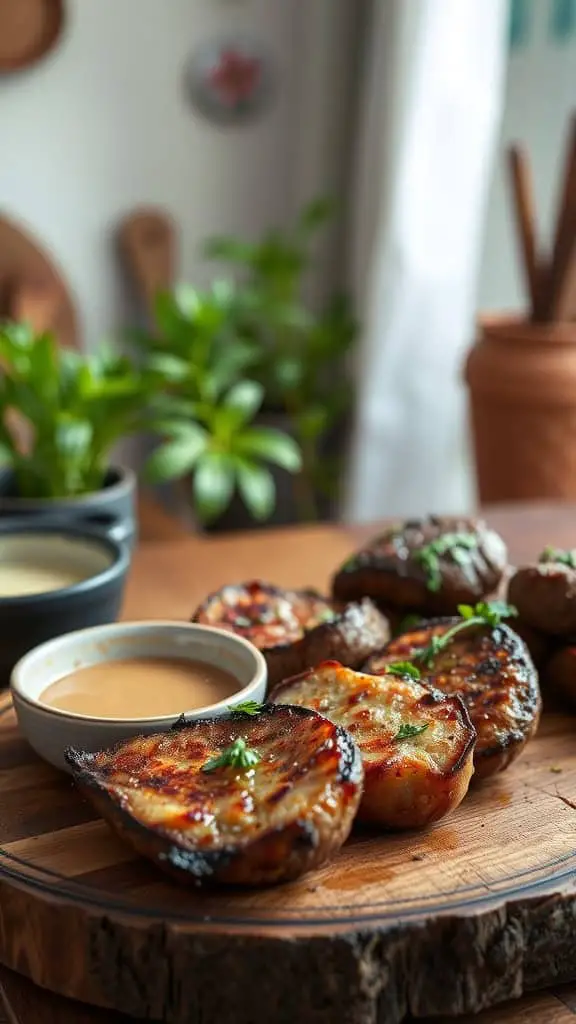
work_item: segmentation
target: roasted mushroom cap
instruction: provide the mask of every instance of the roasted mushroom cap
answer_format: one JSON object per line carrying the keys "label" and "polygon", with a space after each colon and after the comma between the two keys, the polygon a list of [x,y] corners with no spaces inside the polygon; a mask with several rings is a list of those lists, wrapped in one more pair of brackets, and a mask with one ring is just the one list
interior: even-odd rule
{"label": "roasted mushroom cap", "polygon": [[287,590],[259,580],[224,587],[209,596],[194,613],[193,620],[235,632],[247,638],[261,650],[267,661],[269,686],[331,657],[351,667],[359,667],[370,653],[382,647],[389,637],[388,621],[372,602],[365,600],[339,609],[314,590]]}
{"label": "roasted mushroom cap", "polygon": [[407,632],[391,641],[381,653],[369,657],[364,670],[374,673],[386,672],[390,663],[415,660],[421,669],[423,681],[444,693],[460,696],[466,705],[478,735],[474,755],[475,779],[482,779],[506,768],[520,753],[537,728],[541,710],[541,701],[537,673],[525,644],[508,625],[470,627],[460,633],[426,665],[417,660],[417,653],[429,645],[433,637],[442,637],[459,619],[444,619]]}
{"label": "roasted mushroom cap", "polygon": [[381,605],[410,610],[416,609],[424,614],[456,613],[459,603],[473,604],[498,588],[507,564],[506,546],[500,536],[479,520],[430,516],[423,519],[411,520],[389,529],[369,543],[345,562],[334,576],[332,588],[335,600],[348,601],[369,597]]}

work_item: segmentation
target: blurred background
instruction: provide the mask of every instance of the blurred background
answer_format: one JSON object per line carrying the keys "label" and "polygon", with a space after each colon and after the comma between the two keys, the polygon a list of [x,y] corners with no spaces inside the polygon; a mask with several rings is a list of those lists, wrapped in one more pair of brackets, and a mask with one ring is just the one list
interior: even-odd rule
{"label": "blurred background", "polygon": [[[0,287],[4,318],[35,320],[39,330],[64,322],[64,342],[91,353],[105,337],[123,349],[126,329],[161,330],[165,353],[186,359],[186,331],[173,310],[159,319],[155,296],[186,281],[188,298],[175,301],[177,315],[198,332],[193,321],[216,277],[247,281],[241,326],[235,311],[225,323],[228,341],[272,346],[272,355],[241,368],[261,389],[245,399],[245,411],[266,429],[285,431],[302,447],[314,498],[290,479],[295,466],[286,452],[275,455],[275,511],[256,477],[236,489],[212,472],[212,497],[170,483],[166,500],[209,506],[227,527],[251,524],[234,502],[251,491],[260,522],[343,515],[354,520],[470,509],[479,498],[463,366],[481,315],[510,313],[530,320],[507,164],[507,147],[519,139],[529,155],[539,235],[550,245],[576,93],[576,4],[569,0],[354,0],[169,0],[67,0],[66,4],[1,0],[0,13],[0,130],[5,141],[0,172]],[[121,455],[139,467],[159,434],[152,426],[121,445]],[[199,456],[170,463],[174,448],[154,477],[189,478]],[[60,293],[60,313],[47,312],[38,297],[53,273]],[[51,266],[26,261],[20,231]],[[558,496],[502,489],[489,500]],[[573,338],[571,310],[546,319],[547,331],[559,320]],[[276,248],[254,251],[278,228]]]}

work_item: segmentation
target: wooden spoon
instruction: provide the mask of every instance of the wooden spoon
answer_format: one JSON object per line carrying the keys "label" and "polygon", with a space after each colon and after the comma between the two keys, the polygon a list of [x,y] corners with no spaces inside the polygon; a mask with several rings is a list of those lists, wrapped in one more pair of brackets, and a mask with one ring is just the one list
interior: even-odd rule
{"label": "wooden spoon", "polygon": [[177,230],[174,222],[165,211],[150,208],[136,210],[125,218],[118,230],[118,242],[122,258],[151,319],[155,319],[154,308],[156,298],[159,292],[169,289],[174,284],[178,259]]}

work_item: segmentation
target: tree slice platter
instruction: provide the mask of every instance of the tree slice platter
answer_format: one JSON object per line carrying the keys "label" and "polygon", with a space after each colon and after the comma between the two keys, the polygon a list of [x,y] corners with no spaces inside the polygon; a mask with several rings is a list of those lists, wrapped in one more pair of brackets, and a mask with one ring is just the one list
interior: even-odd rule
{"label": "tree slice platter", "polygon": [[293,884],[266,891],[200,893],[174,885],[125,847],[77,794],[70,779],[38,760],[18,733],[9,695],[0,699],[0,961],[54,992],[141,1018],[183,1024],[231,1020],[238,1024],[398,1024],[409,1016],[470,1013],[552,983],[576,978],[574,939],[576,924],[576,748],[573,719],[561,714],[546,714],[537,737],[510,770],[474,789],[456,813],[423,833],[386,836],[358,831],[331,865]]}

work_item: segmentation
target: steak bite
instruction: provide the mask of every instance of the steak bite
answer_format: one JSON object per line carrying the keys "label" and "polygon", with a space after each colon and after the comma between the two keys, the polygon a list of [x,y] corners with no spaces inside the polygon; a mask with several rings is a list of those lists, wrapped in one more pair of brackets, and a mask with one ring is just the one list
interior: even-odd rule
{"label": "steak bite", "polygon": [[542,561],[538,563],[520,567],[511,579],[508,592],[510,601],[516,606],[521,621],[541,632],[551,636],[568,636],[576,634],[576,569],[571,565],[561,561]]}
{"label": "steak bite", "polygon": [[459,604],[476,602],[497,589],[504,574],[507,562],[507,551],[503,540],[480,519],[429,516],[394,526],[375,538],[344,563],[334,576],[332,586],[335,600],[348,601],[368,597],[383,605],[430,614],[455,613]]}
{"label": "steak bite", "polygon": [[391,641],[380,653],[370,657],[364,668],[369,673],[385,673],[392,662],[412,662],[420,669],[422,682],[446,694],[460,696],[467,708],[478,735],[474,756],[475,779],[483,779],[506,768],[521,752],[537,728],[541,710],[541,701],[537,673],[525,644],[508,625],[474,625],[457,634],[435,655],[423,660],[422,654],[436,638],[441,638],[461,620],[449,618],[433,622],[405,633]]}
{"label": "steak bite", "polygon": [[443,695],[406,675],[390,674],[378,677],[352,671],[334,662],[327,662],[275,688],[273,695],[275,701],[315,709],[349,731],[354,737],[362,754],[365,776],[364,793],[358,814],[359,819],[389,829],[407,829],[421,827],[439,819],[457,807],[466,794],[473,769],[472,756],[476,733],[460,697]]}
{"label": "steak bite", "polygon": [[227,585],[209,596],[195,612],[192,621],[214,626],[242,635],[260,649],[266,658],[270,686],[326,659],[335,659],[350,667],[359,667],[373,651],[377,650],[390,638],[387,620],[370,600],[347,605],[341,611],[313,589],[287,590],[259,580],[235,585]]}
{"label": "steak bite", "polygon": [[266,707],[253,716],[238,714],[183,724],[167,733],[136,737],[94,754],[70,749],[65,753],[78,787],[123,840],[176,879],[198,885],[220,883],[250,886],[268,885],[291,880],[329,860],[348,837],[361,796],[363,772],[360,754],[350,734],[316,713],[299,708]]}

